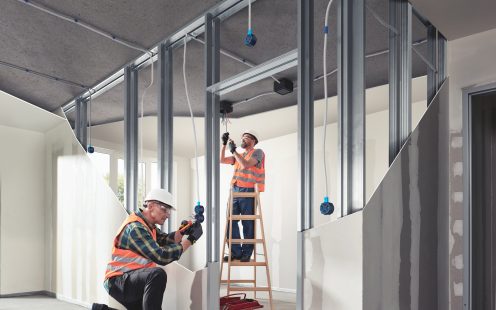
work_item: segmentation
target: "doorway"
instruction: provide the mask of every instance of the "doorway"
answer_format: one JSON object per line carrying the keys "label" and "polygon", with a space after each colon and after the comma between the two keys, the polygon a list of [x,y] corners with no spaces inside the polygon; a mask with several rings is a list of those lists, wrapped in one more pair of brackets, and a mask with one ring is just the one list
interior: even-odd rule
{"label": "doorway", "polygon": [[466,116],[467,120],[466,137],[469,143],[466,149],[467,155],[465,163],[468,170],[466,181],[467,198],[466,203],[466,229],[465,239],[466,249],[465,253],[466,261],[464,304],[464,309],[496,309],[496,303],[496,89],[492,88],[468,94],[468,103]]}

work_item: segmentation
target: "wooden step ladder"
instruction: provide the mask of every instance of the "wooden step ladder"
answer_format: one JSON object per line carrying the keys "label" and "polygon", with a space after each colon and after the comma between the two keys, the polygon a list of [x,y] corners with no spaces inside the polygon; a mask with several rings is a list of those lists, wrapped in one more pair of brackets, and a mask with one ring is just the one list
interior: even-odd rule
{"label": "wooden step ladder", "polygon": [[[220,277],[221,275],[221,283],[227,284],[227,294],[234,292],[253,292],[256,299],[256,293],[261,291],[269,293],[270,310],[272,307],[272,293],[269,267],[265,237],[263,220],[259,193],[257,189],[255,192],[234,192],[231,188],[227,211],[227,219],[224,237],[223,252],[222,259],[229,254],[229,261],[221,263]],[[254,239],[232,239],[232,232],[233,220],[254,220]],[[242,262],[238,260],[231,260],[230,250],[235,243],[242,244],[250,243],[254,244],[253,257],[249,262]],[[233,198],[254,198],[254,215],[232,215]],[[231,267],[242,267],[244,266],[253,267],[253,279],[231,279]],[[266,273],[267,283],[266,287],[257,286],[257,267],[265,267]],[[262,245],[264,261],[257,261],[257,245]],[[224,264],[227,264],[227,279],[222,280],[223,270]],[[257,239],[257,220],[260,224],[260,228],[261,238]],[[234,286],[231,284],[247,284],[251,286]],[[227,237],[227,230],[229,226],[229,234]],[[226,245],[230,248],[226,252]]]}

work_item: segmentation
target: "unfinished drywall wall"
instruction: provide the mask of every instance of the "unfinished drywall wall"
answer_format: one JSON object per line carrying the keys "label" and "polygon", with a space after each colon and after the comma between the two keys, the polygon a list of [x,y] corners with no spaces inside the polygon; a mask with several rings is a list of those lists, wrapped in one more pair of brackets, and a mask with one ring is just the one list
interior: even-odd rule
{"label": "unfinished drywall wall", "polygon": [[327,223],[309,230],[305,231],[305,248],[304,309],[362,310],[363,248],[363,237],[362,233],[363,219],[362,211],[332,222]]}
{"label": "unfinished drywall wall", "polygon": [[447,66],[450,79],[450,161],[450,256],[449,260],[450,272],[450,292],[451,310],[463,309],[463,270],[464,266],[463,249],[463,210],[464,206],[463,183],[463,177],[469,167],[463,167],[463,147],[467,144],[463,139],[462,127],[463,111],[463,105],[462,92],[464,88],[496,82],[496,63],[493,58],[496,53],[496,29],[469,36],[448,42],[448,57]]}
{"label": "unfinished drywall wall", "polygon": [[449,221],[448,186],[448,108],[449,90],[446,82],[415,130],[411,134],[378,188],[363,211],[363,294],[363,309],[371,310],[382,309],[434,309],[445,310],[449,309],[449,268],[447,264],[449,255],[448,226]]}

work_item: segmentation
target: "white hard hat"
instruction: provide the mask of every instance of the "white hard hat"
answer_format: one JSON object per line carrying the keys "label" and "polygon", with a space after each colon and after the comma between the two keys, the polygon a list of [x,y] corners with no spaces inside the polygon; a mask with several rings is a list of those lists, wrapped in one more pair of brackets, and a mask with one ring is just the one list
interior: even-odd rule
{"label": "white hard hat", "polygon": [[157,189],[152,189],[146,196],[144,200],[145,202],[150,201],[156,201],[160,202],[169,206],[174,210],[176,210],[173,195],[166,190],[167,189],[159,188],[155,188]]}
{"label": "white hard hat", "polygon": [[250,129],[243,131],[243,135],[246,134],[248,134],[254,137],[255,139],[255,144],[259,143],[258,142],[258,137],[259,137],[258,133],[255,130],[251,129]]}

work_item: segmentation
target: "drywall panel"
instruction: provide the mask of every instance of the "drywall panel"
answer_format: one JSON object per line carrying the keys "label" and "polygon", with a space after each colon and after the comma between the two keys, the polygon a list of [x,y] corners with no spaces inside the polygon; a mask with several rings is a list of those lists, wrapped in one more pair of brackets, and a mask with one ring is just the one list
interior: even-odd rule
{"label": "drywall panel", "polygon": [[0,125],[39,132],[44,132],[65,121],[64,119],[58,116],[29,103],[4,92],[0,91],[0,112]]}
{"label": "drywall panel", "polygon": [[304,309],[362,310],[362,261],[363,257],[362,248],[362,229],[363,215],[361,211],[354,214],[309,230],[304,232],[305,240],[305,251],[304,304]]}
{"label": "drywall panel", "polygon": [[103,289],[103,282],[106,265],[110,257],[112,242],[119,227],[127,214],[108,185],[79,144],[68,124],[64,123],[46,133],[46,162],[47,206],[47,233],[46,246],[49,250],[46,255],[50,258],[47,275],[50,279],[50,291],[54,292],[60,299],[84,305],[88,305],[98,301],[108,303],[109,299],[107,292]]}
{"label": "drywall panel", "polygon": [[0,144],[2,148],[0,155],[0,178],[1,182],[0,223],[0,295],[40,291],[45,290],[44,281],[45,264],[44,249],[44,168],[45,158],[44,137],[42,133],[0,125]]}
{"label": "drywall panel", "polygon": [[448,309],[448,293],[449,289],[448,268],[449,247],[448,236],[449,209],[448,200],[448,99],[449,89],[446,82],[431,104],[418,126],[412,133],[408,140],[363,211],[363,263],[364,289],[363,309],[369,310],[390,309]]}

